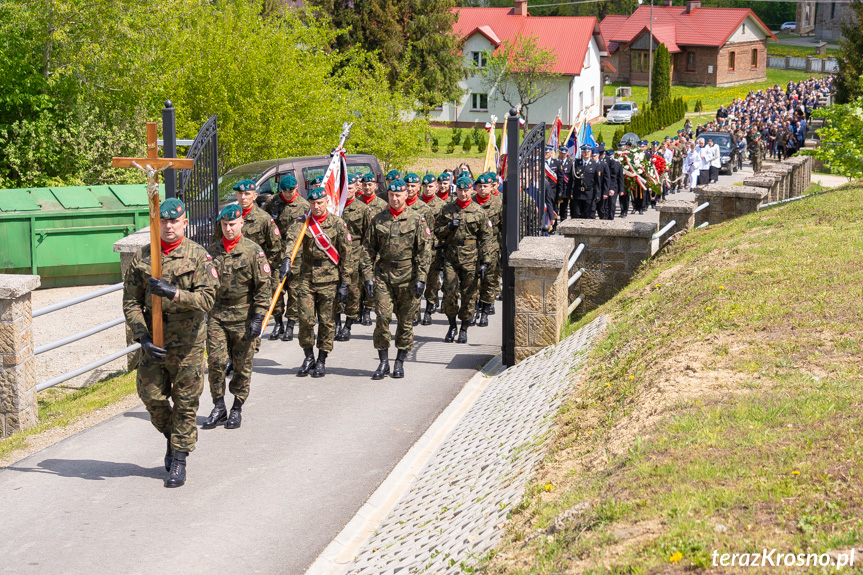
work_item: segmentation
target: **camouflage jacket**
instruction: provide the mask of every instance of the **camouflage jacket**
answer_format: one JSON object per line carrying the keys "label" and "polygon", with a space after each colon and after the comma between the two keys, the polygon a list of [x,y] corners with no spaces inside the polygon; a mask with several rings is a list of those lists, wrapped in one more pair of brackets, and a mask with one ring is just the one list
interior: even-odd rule
{"label": "camouflage jacket", "polygon": [[341,217],[347,226],[348,237],[348,241],[350,245],[351,255],[354,262],[354,272],[358,271],[361,254],[362,242],[366,234],[372,218],[372,211],[370,207],[363,202],[355,199],[345,207]]}
{"label": "camouflage jacket", "polygon": [[281,194],[276,194],[267,200],[264,206],[264,210],[268,212],[275,221],[282,237],[286,237],[288,229],[298,217],[306,215],[309,210],[309,204],[307,200],[298,194],[296,199],[289,204],[282,199]]}
{"label": "camouflage jacket", "polygon": [[376,277],[393,286],[405,286],[417,281],[425,282],[431,260],[431,249],[433,240],[432,231],[419,211],[405,208],[397,217],[388,209],[375,216],[372,220],[365,238],[361,263],[363,276],[371,277],[373,269]]}
{"label": "camouflage jacket", "polygon": [[[498,248],[494,244],[494,237],[492,225],[483,209],[475,202],[471,201],[463,210],[456,202],[444,206],[435,224],[435,234],[440,242],[444,247],[443,256],[446,260],[459,265],[475,265],[477,261],[490,264]],[[454,230],[449,228],[448,223],[457,218],[461,219],[461,224]]]}
{"label": "camouflage jacket", "polygon": [[[242,231],[243,236],[257,244],[263,249],[271,266],[276,267],[280,264],[282,256],[282,235],[275,223],[268,213],[255,204],[248,215],[244,217],[244,223]],[[212,242],[219,242],[223,237],[221,226],[217,223],[214,232]]]}
{"label": "camouflage jacket", "polygon": [[435,215],[433,209],[424,202],[422,202],[418,195],[415,201],[412,205],[407,205],[407,208],[412,209],[417,211],[425,218],[427,225],[430,229],[434,229],[434,223]]}
{"label": "camouflage jacket", "polygon": [[[211,256],[201,246],[186,237],[179,246],[166,255],[162,255],[162,279],[179,289],[177,302],[162,297],[164,343],[166,349],[204,344],[206,340],[205,314],[212,310],[218,285],[218,274],[213,265]],[[139,341],[146,335],[151,334],[152,324],[152,302],[148,287],[151,270],[150,246],[144,246],[135,255],[125,275],[123,291],[123,311],[134,340]]]}
{"label": "camouflage jacket", "polygon": [[[440,214],[443,207],[450,201],[441,199],[439,196],[435,195],[428,202],[424,202],[427,207],[429,207],[433,215],[432,225],[430,227],[433,231],[434,227],[434,221],[436,221]],[[433,235],[434,244],[436,248],[437,242],[437,238]],[[423,198],[421,195],[420,199],[422,202]]]}
{"label": "camouflage jacket", "polygon": [[317,244],[312,234],[311,229],[307,228],[302,238],[298,238],[304,226],[305,216],[297,218],[289,229],[285,239],[285,257],[290,257],[297,242],[302,242],[292,266],[293,273],[298,273],[302,279],[307,279],[313,283],[325,283],[342,281],[347,281],[352,274],[357,264],[352,255],[349,242],[347,238],[348,233],[346,225],[342,219],[332,214],[327,214],[326,218],[320,225],[321,229],[329,238],[339,255],[339,265],[333,264],[326,254]]}
{"label": "camouflage jacket", "polygon": [[[500,251],[502,244],[502,221],[503,217],[502,210],[502,200],[500,195],[490,195],[487,201],[483,204],[476,203],[484,210],[492,226],[495,247]],[[474,201],[476,200],[476,196],[474,196]]]}
{"label": "camouflage jacket", "polygon": [[213,318],[226,322],[249,322],[254,314],[265,315],[269,307],[271,295],[270,279],[272,274],[264,252],[257,244],[243,236],[229,254],[225,249],[222,240],[212,243],[207,250],[213,258],[213,263],[219,275],[219,285],[217,289],[215,303],[210,314]]}
{"label": "camouflage jacket", "polygon": [[370,207],[371,211],[371,216],[372,218],[381,212],[387,210],[388,206],[388,202],[384,199],[377,195],[370,202],[366,202],[364,197],[362,200],[365,203]]}

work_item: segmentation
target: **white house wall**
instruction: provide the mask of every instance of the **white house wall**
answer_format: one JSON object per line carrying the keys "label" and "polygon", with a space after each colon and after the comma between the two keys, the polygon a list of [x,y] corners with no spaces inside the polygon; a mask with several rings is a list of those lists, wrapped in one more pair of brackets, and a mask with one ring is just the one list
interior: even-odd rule
{"label": "white house wall", "polygon": [[752,17],[748,16],[732,35],[729,39],[727,43],[740,43],[745,42],[760,41],[765,39],[766,35]]}

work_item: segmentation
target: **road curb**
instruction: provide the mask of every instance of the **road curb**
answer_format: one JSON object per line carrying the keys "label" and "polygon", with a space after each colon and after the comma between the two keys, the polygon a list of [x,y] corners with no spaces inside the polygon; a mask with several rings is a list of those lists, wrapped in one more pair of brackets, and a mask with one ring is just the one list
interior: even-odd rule
{"label": "road curb", "polygon": [[306,575],[336,575],[344,572],[354,559],[357,552],[396,504],[409,489],[412,482],[446,438],[496,375],[502,371],[501,355],[499,353],[468,381],[459,393],[410,449],[366,502],[306,571]]}

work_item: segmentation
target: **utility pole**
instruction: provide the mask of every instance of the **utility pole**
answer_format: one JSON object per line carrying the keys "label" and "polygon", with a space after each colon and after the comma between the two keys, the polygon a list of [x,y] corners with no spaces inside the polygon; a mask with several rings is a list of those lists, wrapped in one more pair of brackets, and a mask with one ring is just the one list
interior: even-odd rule
{"label": "utility pole", "polygon": [[652,79],[653,57],[653,49],[654,37],[652,32],[653,24],[653,0],[650,1],[650,25],[649,32],[650,36],[649,41],[649,68],[648,91],[648,103],[652,102]]}

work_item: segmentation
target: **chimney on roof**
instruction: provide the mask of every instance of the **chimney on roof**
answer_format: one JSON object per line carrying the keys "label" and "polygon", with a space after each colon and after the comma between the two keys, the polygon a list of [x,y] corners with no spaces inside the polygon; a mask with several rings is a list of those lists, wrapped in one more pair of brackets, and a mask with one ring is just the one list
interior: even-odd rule
{"label": "chimney on roof", "polygon": [[688,14],[692,12],[695,8],[700,8],[701,6],[701,0],[687,0],[686,3],[686,14]]}
{"label": "chimney on roof", "polygon": [[518,16],[528,16],[527,5],[527,0],[514,0],[514,14]]}
{"label": "chimney on roof", "polygon": [[663,0],[663,6],[666,7],[671,7],[673,4],[673,0]]}

